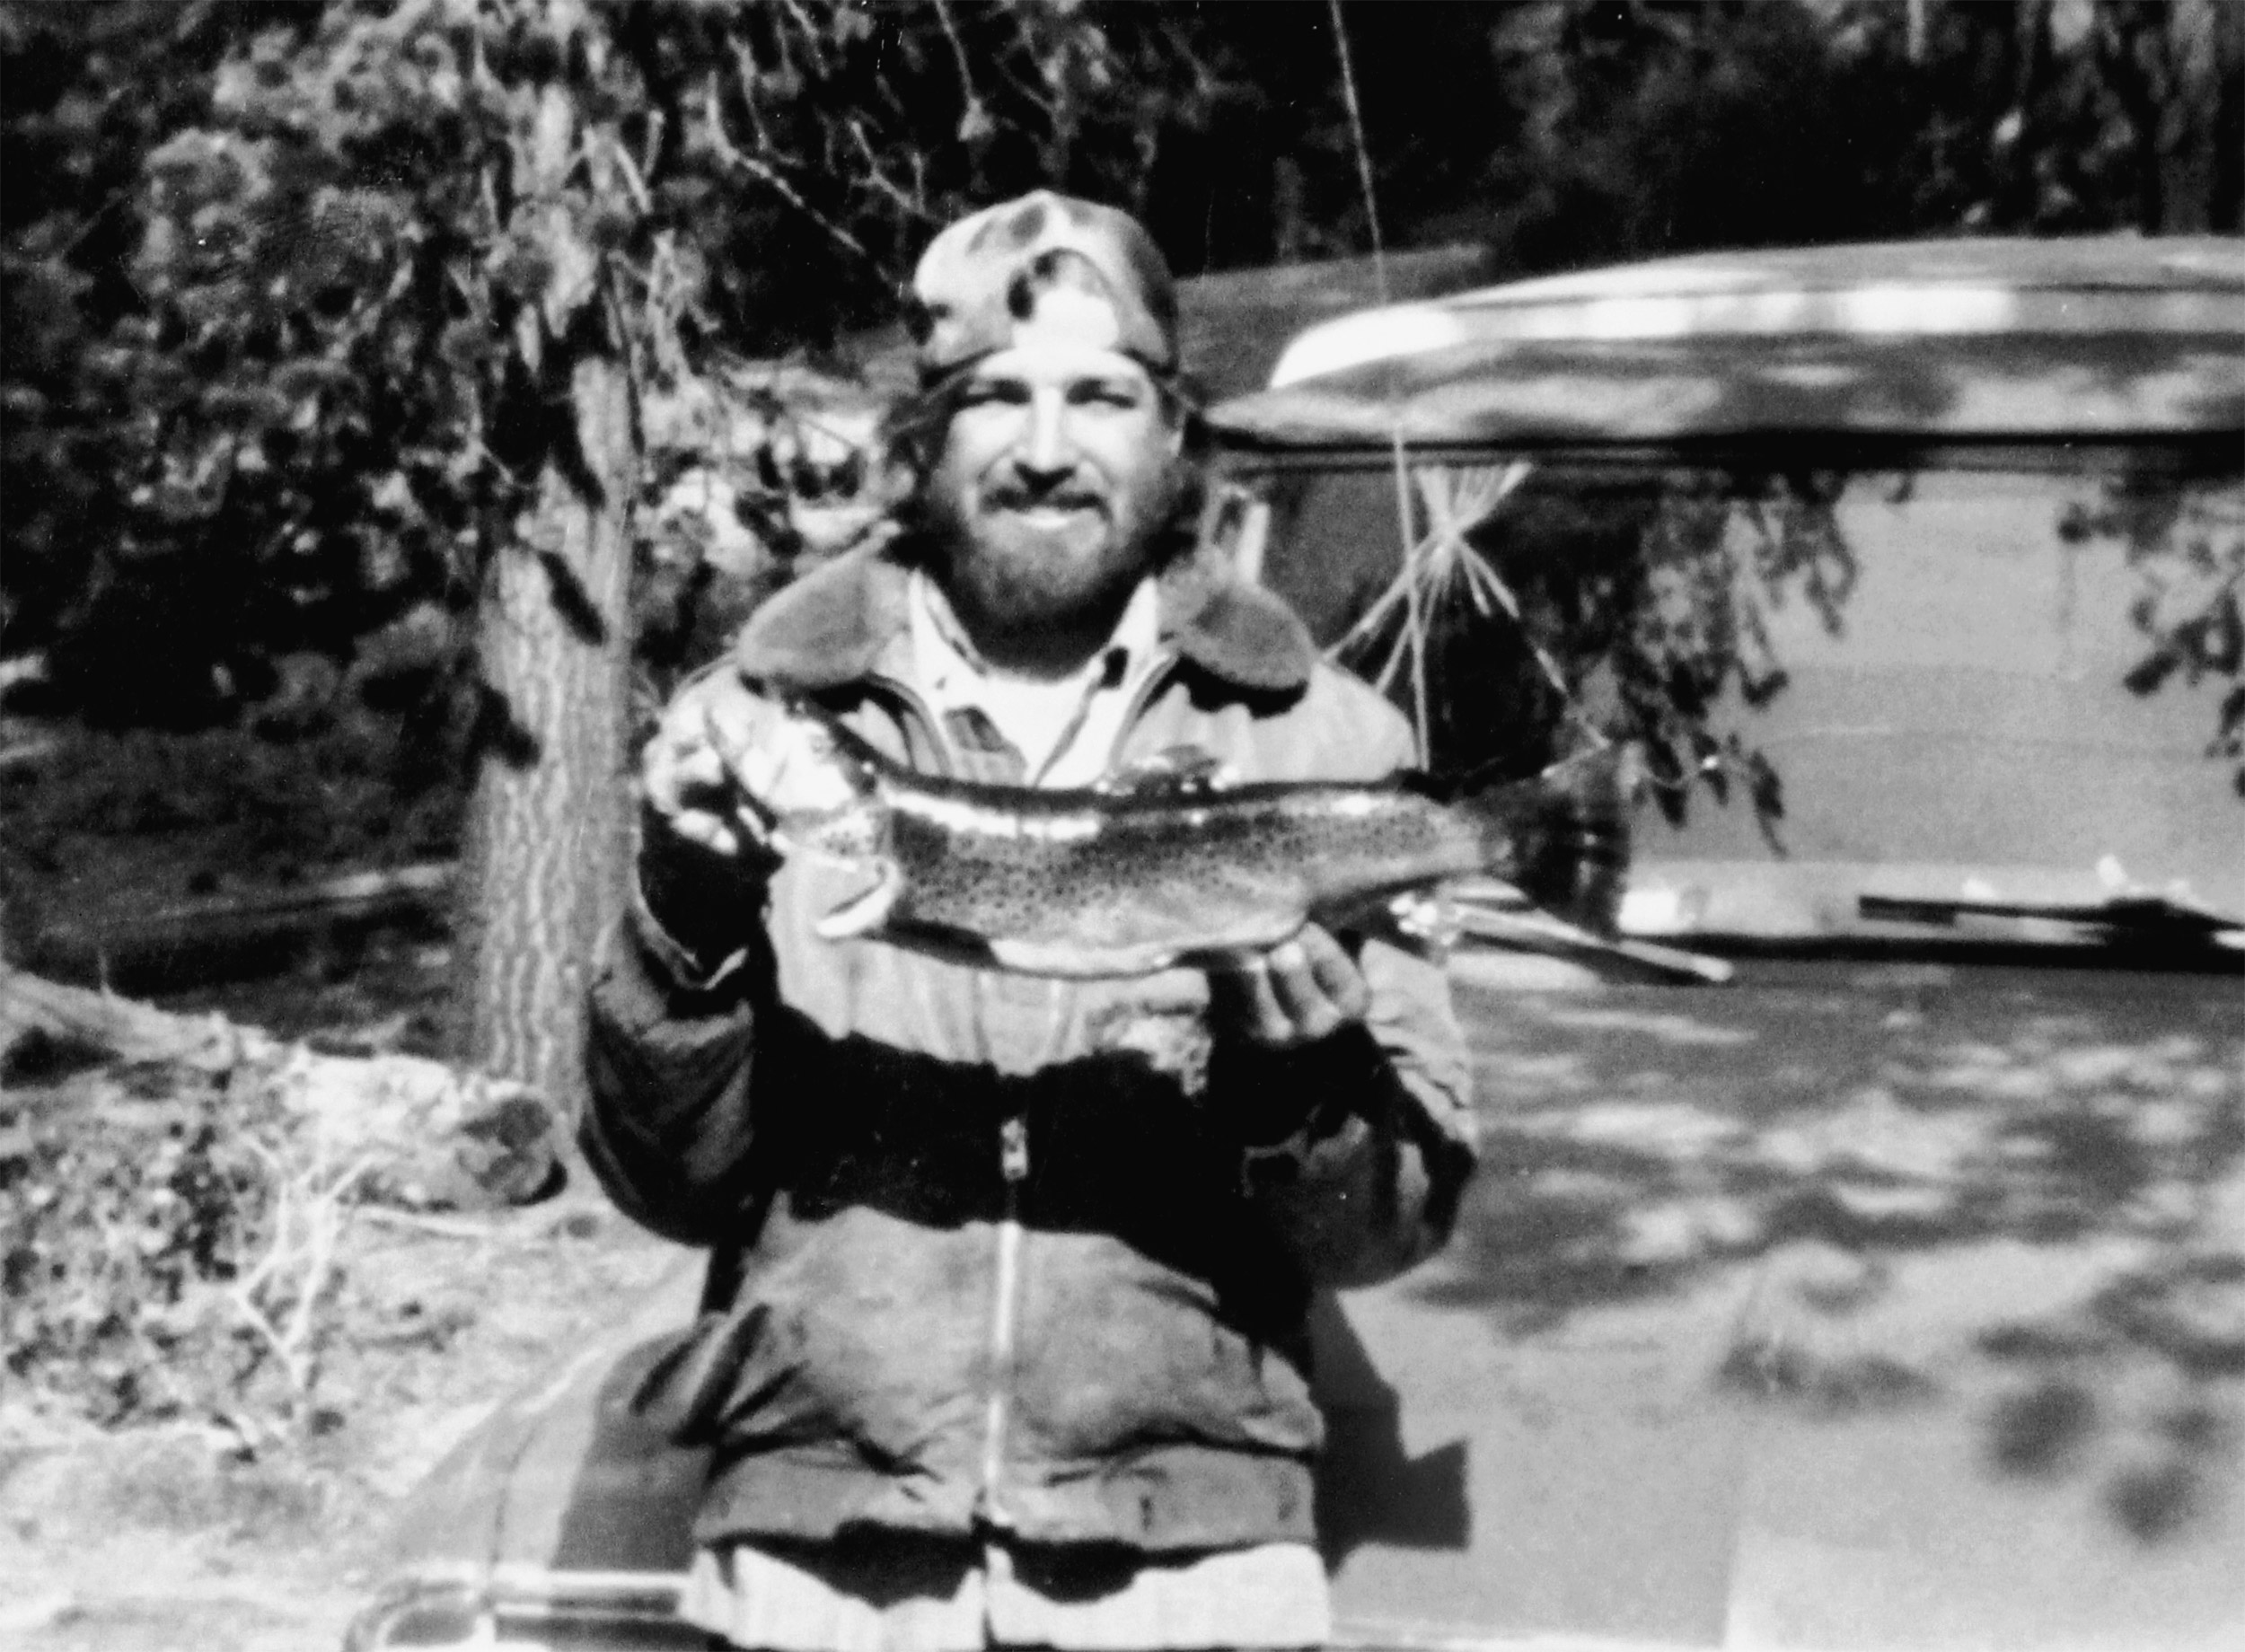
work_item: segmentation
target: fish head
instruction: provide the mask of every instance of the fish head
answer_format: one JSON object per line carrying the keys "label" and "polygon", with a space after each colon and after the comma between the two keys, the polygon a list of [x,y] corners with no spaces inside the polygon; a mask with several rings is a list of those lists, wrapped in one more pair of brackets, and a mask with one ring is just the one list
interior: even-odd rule
{"label": "fish head", "polygon": [[769,828],[771,840],[784,854],[856,865],[889,857],[888,813],[869,798],[854,799],[832,809],[796,813],[780,818]]}
{"label": "fish head", "polygon": [[902,872],[891,851],[891,813],[883,797],[880,781],[885,760],[858,735],[806,700],[788,696],[778,701],[781,721],[774,740],[781,755],[779,774],[793,784],[774,789],[773,798],[786,800],[764,823],[767,839],[783,856],[874,872],[870,884],[817,921],[814,931],[826,940],[841,940],[879,930],[904,892]]}

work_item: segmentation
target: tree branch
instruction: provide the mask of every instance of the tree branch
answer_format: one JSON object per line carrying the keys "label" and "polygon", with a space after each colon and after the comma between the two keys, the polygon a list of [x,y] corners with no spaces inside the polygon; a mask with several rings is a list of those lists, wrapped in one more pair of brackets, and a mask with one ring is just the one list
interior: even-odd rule
{"label": "tree branch", "polygon": [[981,100],[973,80],[965,47],[959,33],[947,0],[935,0],[935,8],[942,31],[949,44],[954,56],[966,110],[970,115],[981,106]]}
{"label": "tree branch", "polygon": [[723,128],[716,75],[712,74],[708,83],[705,110],[713,145],[721,159],[764,184],[788,204],[821,228],[835,242],[877,269],[879,261],[858,239],[812,206],[783,176],[767,163],[736,147]]}

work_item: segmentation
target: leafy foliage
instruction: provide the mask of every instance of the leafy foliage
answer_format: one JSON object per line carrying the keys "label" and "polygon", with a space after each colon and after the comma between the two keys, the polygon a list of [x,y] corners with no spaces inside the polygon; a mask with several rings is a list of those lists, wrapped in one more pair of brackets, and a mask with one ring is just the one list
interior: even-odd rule
{"label": "leafy foliage", "polygon": [[[1151,132],[1194,95],[1168,16],[1122,14],[1109,26],[1065,3],[873,11],[836,0],[775,6],[415,4],[301,8],[15,7],[4,14],[12,83],[31,73],[30,107],[11,120],[11,153],[100,171],[109,198],[90,224],[80,196],[37,191],[10,207],[7,269],[12,495],[36,502],[11,522],[10,644],[51,641],[61,697],[113,722],[194,721],[268,691],[276,658],[309,649],[348,661],[357,637],[423,602],[470,607],[482,559],[519,535],[540,459],[553,448],[557,356],[585,329],[632,360],[643,392],[703,398],[710,351],[791,347],[887,314],[910,256],[932,225],[971,200],[1048,180],[1126,196]],[[524,149],[538,145],[554,87],[566,88],[582,130],[548,197],[524,196]],[[656,420],[648,434],[688,446],[702,431]]]}
{"label": "leafy foliage", "polygon": [[1833,517],[1840,484],[1832,478],[1809,476],[1774,479],[1739,497],[1727,483],[1700,478],[1662,494],[1635,555],[1622,565],[1607,600],[1633,633],[1624,646],[1598,648],[1592,615],[1578,617],[1574,635],[1578,657],[1612,659],[1620,725],[1646,755],[1654,797],[1670,822],[1680,822],[1695,779],[1721,804],[1728,804],[1734,781],[1741,787],[1765,837],[1776,843],[1783,808],[1780,777],[1766,755],[1734,731],[1718,736],[1711,729],[1718,706],[1732,693],[1748,707],[1764,706],[1784,688],[1788,676],[1769,638],[1767,608],[1789,598],[1804,602],[1835,632],[1856,575],[1853,556]]}
{"label": "leafy foliage", "polygon": [[2179,488],[2156,479],[2124,479],[2109,484],[2099,505],[2072,506],[2057,524],[2059,535],[2072,543],[2103,538],[2119,542],[2140,578],[2139,593],[2130,609],[2130,621],[2146,641],[2147,652],[2124,680],[2131,693],[2153,694],[2177,677],[2193,688],[2209,679],[2227,679],[2207,756],[2235,763],[2234,790],[2245,796],[2245,490]]}
{"label": "leafy foliage", "polygon": [[1510,128],[1491,155],[1486,189],[1497,209],[1497,238],[1526,268],[1561,268],[1670,250],[1871,238],[1911,230],[1909,77],[1873,36],[1856,38],[1801,5],[1590,4],[1506,8],[1492,31],[1496,75],[1506,93],[1498,118]]}
{"label": "leafy foliage", "polygon": [[1954,233],[2237,232],[2245,186],[2245,17],[2216,0],[1959,4],[1852,0],[1820,6],[1631,0],[1502,7],[1490,28],[1499,99],[1484,184],[1499,243],[1531,270],[1669,250]]}

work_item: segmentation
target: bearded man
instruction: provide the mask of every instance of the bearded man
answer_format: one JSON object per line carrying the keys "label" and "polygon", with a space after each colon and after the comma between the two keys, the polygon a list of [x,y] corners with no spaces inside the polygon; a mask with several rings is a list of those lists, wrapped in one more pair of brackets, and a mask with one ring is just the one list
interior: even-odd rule
{"label": "bearded man", "polygon": [[713,1250],[706,1311],[651,1377],[641,1402],[679,1440],[712,1452],[686,1613],[734,1645],[795,1652],[964,1652],[995,1645],[1081,1648],[1311,1646],[1327,1638],[1328,1605],[1311,1517],[1320,1421],[1308,1390],[1307,1309],[1314,1289],[1391,1277],[1441,1243],[1471,1159],[1466,1056],[1439,966],[1392,940],[1308,930],[1267,953],[1131,980],[1061,981],[978,969],[868,939],[822,940],[814,924],[853,892],[848,870],[777,857],[738,803],[794,804],[771,695],[807,698],[890,757],[920,770],[1017,786],[1083,787],[1189,747],[1245,780],[1374,779],[1410,760],[1407,725],[1371,690],[1322,663],[1296,617],[1196,553],[1196,422],[1179,386],[1174,285],[1143,229],[1114,209],[1043,192],[977,213],[940,234],[916,271],[922,392],[894,426],[896,454],[919,482],[894,539],[823,567],[762,607],[724,662],[682,689],[645,753],[635,917],[595,989],[586,1155],[621,1208],[655,1231]]}

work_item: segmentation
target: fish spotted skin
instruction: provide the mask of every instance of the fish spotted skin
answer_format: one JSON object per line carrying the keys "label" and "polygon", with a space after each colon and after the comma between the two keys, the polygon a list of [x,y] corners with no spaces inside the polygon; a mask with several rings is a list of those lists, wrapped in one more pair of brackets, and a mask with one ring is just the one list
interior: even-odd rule
{"label": "fish spotted skin", "polygon": [[1617,750],[1584,753],[1530,780],[1465,791],[1407,773],[1377,784],[1258,782],[1222,787],[1192,769],[1135,790],[1034,790],[921,775],[883,758],[846,729],[825,725],[837,760],[850,766],[855,801],[823,817],[787,822],[781,837],[791,849],[878,868],[879,883],[820,926],[831,936],[862,936],[1026,973],[1076,978],[1132,976],[1275,946],[1314,919],[1337,927],[1404,892],[1478,873],[1504,879],[1568,918],[1609,931],[1627,851]]}

